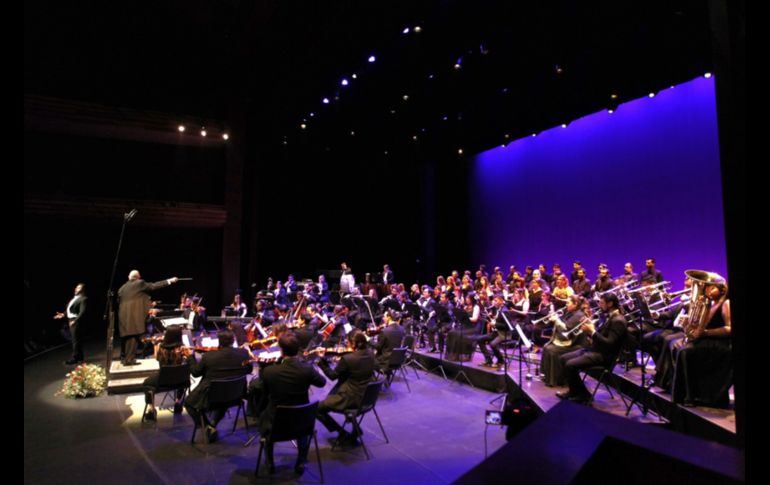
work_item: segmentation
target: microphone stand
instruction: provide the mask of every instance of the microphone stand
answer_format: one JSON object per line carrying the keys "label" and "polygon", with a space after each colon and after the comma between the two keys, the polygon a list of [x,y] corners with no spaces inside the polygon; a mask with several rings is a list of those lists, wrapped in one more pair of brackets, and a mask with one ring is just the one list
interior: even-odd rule
{"label": "microphone stand", "polygon": [[107,333],[106,350],[105,369],[108,376],[111,368],[113,348],[113,341],[115,322],[115,311],[114,304],[115,294],[113,290],[113,286],[125,231],[127,223],[131,221],[138,213],[137,209],[132,209],[129,213],[125,213],[113,266],[106,297],[105,312],[103,316],[103,321],[107,322]]}

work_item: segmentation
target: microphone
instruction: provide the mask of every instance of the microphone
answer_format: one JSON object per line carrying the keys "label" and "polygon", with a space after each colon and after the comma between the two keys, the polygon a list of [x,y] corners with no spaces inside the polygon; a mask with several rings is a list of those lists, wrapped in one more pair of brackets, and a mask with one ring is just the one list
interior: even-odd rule
{"label": "microphone", "polygon": [[138,212],[138,210],[137,209],[133,209],[128,213],[124,214],[125,222],[129,222],[135,217]]}

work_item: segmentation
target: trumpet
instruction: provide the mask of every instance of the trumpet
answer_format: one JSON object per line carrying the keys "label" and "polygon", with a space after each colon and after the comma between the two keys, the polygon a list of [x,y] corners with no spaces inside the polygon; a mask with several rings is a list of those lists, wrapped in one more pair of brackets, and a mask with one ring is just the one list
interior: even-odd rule
{"label": "trumpet", "polygon": [[[637,283],[637,280],[629,280],[621,285],[615,286],[609,289],[602,292],[596,292],[594,296],[601,296],[605,294],[612,293],[618,291],[625,291],[627,286]],[[638,290],[638,289],[628,291],[628,293]]]}
{"label": "trumpet", "polygon": [[670,285],[672,283],[669,281],[662,281],[662,282],[647,286],[641,286],[627,291],[627,293],[634,293],[642,291],[656,288],[660,286],[666,285]]}
{"label": "trumpet", "polygon": [[560,317],[566,311],[566,307],[551,312],[545,316],[535,320],[533,320],[529,323],[533,324],[536,324],[546,320],[548,320],[555,317]]}
{"label": "trumpet", "polygon": [[570,339],[574,336],[579,335],[582,331],[582,326],[587,323],[593,324],[595,326],[601,319],[598,317],[591,319],[587,317],[584,317],[580,324],[571,329],[567,331],[562,333],[562,336],[566,339]]}

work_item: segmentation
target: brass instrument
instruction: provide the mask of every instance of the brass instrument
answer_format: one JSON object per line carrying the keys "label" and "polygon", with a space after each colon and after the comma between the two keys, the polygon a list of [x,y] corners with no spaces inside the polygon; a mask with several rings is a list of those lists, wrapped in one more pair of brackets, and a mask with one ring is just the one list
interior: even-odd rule
{"label": "brass instrument", "polygon": [[656,288],[660,286],[666,285],[670,285],[672,283],[669,281],[662,281],[662,282],[654,284],[654,285],[641,286],[627,291],[626,293],[630,293],[629,294]]}
{"label": "brass instrument", "polygon": [[[693,284],[691,289],[690,304],[688,315],[683,325],[683,329],[685,334],[685,342],[689,342],[693,337],[697,330],[702,330],[708,324],[712,302],[710,297],[705,293],[705,289],[709,286],[715,285],[726,289],[726,280],[717,273],[698,270],[688,270],[684,273],[692,280]],[[720,302],[726,300],[726,292],[723,291]]]}
{"label": "brass instrument", "polygon": [[529,323],[533,324],[537,324],[543,321],[548,320],[555,317],[559,317],[566,311],[566,307],[564,307],[557,310],[551,312],[545,316],[535,320],[533,320]]}

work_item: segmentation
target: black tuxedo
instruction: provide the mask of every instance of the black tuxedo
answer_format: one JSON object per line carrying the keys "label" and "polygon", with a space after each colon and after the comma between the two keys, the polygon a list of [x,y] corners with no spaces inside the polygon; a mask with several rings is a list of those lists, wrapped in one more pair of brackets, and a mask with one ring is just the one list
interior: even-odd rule
{"label": "black tuxedo", "polygon": [[73,353],[72,356],[72,360],[78,362],[83,361],[83,353],[82,346],[81,331],[83,324],[81,321],[86,309],[87,296],[80,294],[68,306],[67,311],[69,326],[72,342]]}
{"label": "black tuxedo", "polygon": [[[308,390],[311,385],[323,387],[326,381],[322,375],[310,364],[300,361],[295,357],[285,357],[280,364],[270,365],[262,370],[260,377],[262,388],[262,404],[260,408],[265,407],[260,416],[260,435],[265,436],[269,435],[278,405],[297,405],[309,403]],[[310,436],[298,439],[298,464],[306,462],[310,441]],[[267,462],[273,464],[273,450],[272,443],[268,442],[266,448]]]}
{"label": "black tuxedo", "polygon": [[208,390],[212,380],[245,375],[251,373],[251,365],[244,365],[250,358],[245,349],[228,347],[204,353],[200,362],[191,364],[191,375],[202,378],[198,385],[188,396],[185,401],[185,405],[200,410],[205,410],[208,406]]}
{"label": "black tuxedo", "polygon": [[560,359],[569,385],[569,396],[581,399],[591,397],[579,374],[579,370],[598,365],[609,365],[617,356],[627,337],[627,324],[625,318],[616,312],[600,329],[591,336],[592,341],[590,347],[563,354]]}
{"label": "black tuxedo", "polygon": [[360,406],[368,384],[372,379],[375,367],[375,360],[373,354],[367,349],[361,349],[352,353],[344,355],[335,368],[331,369],[326,359],[319,361],[319,366],[326,376],[332,379],[336,379],[337,383],[326,398],[319,405],[318,420],[330,431],[344,432],[343,428],[329,415],[329,411],[342,411]]}
{"label": "black tuxedo", "polygon": [[386,271],[388,272],[383,272],[383,283],[386,285],[390,285],[394,283],[394,275],[392,271]]}
{"label": "black tuxedo", "polygon": [[123,363],[129,363],[134,362],[138,340],[138,336],[145,332],[148,313],[151,307],[150,291],[166,286],[171,283],[167,280],[149,283],[141,279],[127,281],[118,291],[119,305],[119,326],[123,347]]}
{"label": "black tuxedo", "polygon": [[377,352],[377,365],[383,372],[387,370],[390,357],[394,348],[397,348],[401,346],[405,335],[405,329],[399,324],[395,323],[387,326],[379,335],[377,344],[375,348]]}
{"label": "black tuxedo", "polygon": [[263,435],[269,433],[275,413],[276,405],[297,405],[309,403],[308,390],[310,386],[323,387],[326,382],[323,376],[311,365],[301,361],[294,357],[285,357],[280,364],[268,365],[261,372],[260,378],[262,385],[262,397],[265,410],[260,415],[260,430]]}

